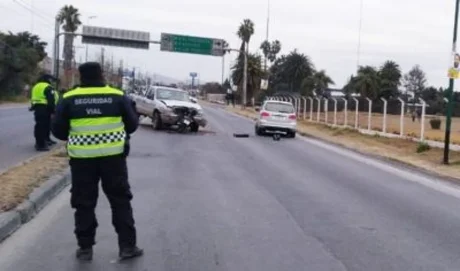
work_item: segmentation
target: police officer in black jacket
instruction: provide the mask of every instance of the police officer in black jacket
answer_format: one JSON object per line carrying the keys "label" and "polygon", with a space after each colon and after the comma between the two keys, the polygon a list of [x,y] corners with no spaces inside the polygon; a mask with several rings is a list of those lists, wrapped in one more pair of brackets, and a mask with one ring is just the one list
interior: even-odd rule
{"label": "police officer in black jacket", "polygon": [[68,91],[58,105],[52,127],[52,132],[56,138],[67,141],[67,149],[70,161],[72,179],[71,196],[71,205],[75,210],[75,232],[79,247],[76,253],[77,258],[81,260],[92,260],[93,252],[92,248],[95,243],[96,229],[98,225],[95,212],[98,196],[98,184],[101,179],[103,189],[110,203],[112,211],[112,221],[118,235],[119,253],[120,260],[137,257],[143,255],[143,250],[138,248],[136,244],[136,232],[131,204],[132,194],[130,189],[126,159],[129,152],[129,134],[134,133],[138,126],[138,118],[132,106],[131,100],[120,90],[112,88],[104,83],[101,66],[97,63],[88,62],[83,64],[79,68],[81,85]]}

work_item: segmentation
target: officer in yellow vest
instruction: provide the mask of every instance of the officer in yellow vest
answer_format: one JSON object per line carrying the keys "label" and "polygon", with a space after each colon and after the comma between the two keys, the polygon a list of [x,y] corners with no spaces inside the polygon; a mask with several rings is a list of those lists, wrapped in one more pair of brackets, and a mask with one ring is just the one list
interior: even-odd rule
{"label": "officer in yellow vest", "polygon": [[98,197],[98,187],[99,179],[111,206],[113,224],[118,235],[119,255],[120,259],[125,259],[137,257],[143,255],[143,250],[138,248],[136,244],[136,231],[131,202],[133,196],[130,189],[126,159],[129,148],[128,135],[134,132],[138,126],[138,118],[132,107],[130,99],[120,90],[107,86],[104,82],[101,66],[93,61],[81,65],[79,69],[81,85],[66,92],[57,107],[56,113],[53,120],[52,131],[55,137],[61,140],[67,141],[67,149],[70,161],[72,179],[71,196],[71,205],[75,210],[75,232],[79,248],[76,253],[76,257],[81,260],[92,260],[93,253],[92,248],[95,243],[96,229],[98,225],[95,213],[95,209]]}
{"label": "officer in yellow vest", "polygon": [[50,146],[57,142],[50,140],[51,116],[55,110],[55,96],[53,86],[52,88],[51,83],[55,79],[50,75],[42,75],[32,89],[31,94],[31,110],[34,111],[35,124],[34,131],[35,143],[35,147],[37,151],[48,151]]}

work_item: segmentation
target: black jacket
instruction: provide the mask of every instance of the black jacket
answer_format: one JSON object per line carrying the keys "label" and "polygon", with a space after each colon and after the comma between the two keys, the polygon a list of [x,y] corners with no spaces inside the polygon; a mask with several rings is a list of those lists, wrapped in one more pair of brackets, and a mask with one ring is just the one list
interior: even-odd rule
{"label": "black jacket", "polygon": [[[132,105],[131,99],[125,95],[122,96],[116,95],[111,96],[111,103],[105,103],[101,104],[95,103],[77,103],[75,99],[89,98],[81,95],[63,98],[57,106],[55,116],[52,123],[52,132],[55,137],[66,142],[68,139],[71,119],[85,118],[111,116],[121,116],[125,126],[125,130],[128,136],[127,142],[128,144],[129,134],[133,133],[137,130],[139,123],[139,119]],[[88,85],[81,85],[80,88],[91,87],[104,87],[106,84],[98,83]],[[86,110],[89,109],[97,109],[100,114],[96,115],[91,115],[91,110]],[[91,95],[91,98],[98,98],[97,95]],[[108,97],[108,95],[100,96],[103,97]]]}

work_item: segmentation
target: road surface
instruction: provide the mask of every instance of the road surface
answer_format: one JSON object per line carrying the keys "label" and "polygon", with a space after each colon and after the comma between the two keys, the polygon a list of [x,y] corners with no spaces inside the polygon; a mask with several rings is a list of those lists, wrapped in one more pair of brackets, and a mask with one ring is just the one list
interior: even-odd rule
{"label": "road surface", "polygon": [[9,167],[40,153],[35,151],[34,145],[35,143],[33,132],[34,126],[33,112],[28,111],[28,107],[25,105],[11,105],[6,106],[0,106],[0,173]]}
{"label": "road surface", "polygon": [[196,135],[180,135],[153,131],[147,126],[141,127],[133,138],[132,154],[129,159],[130,177],[135,198],[133,202],[140,246],[145,249],[144,257],[125,263],[117,263],[116,237],[112,228],[107,200],[102,195],[98,207],[99,226],[93,263],[79,263],[74,258],[73,216],[69,204],[68,188],[63,192],[34,219],[0,245],[0,271],[64,270],[134,270],[247,271],[313,270],[325,271],[460,270],[460,201],[458,191],[446,185],[431,182],[428,177],[416,172],[408,172],[326,144],[306,139],[287,139],[276,142],[269,138],[232,138],[232,132],[254,131],[250,121],[229,114],[220,109],[206,107],[212,133]]}

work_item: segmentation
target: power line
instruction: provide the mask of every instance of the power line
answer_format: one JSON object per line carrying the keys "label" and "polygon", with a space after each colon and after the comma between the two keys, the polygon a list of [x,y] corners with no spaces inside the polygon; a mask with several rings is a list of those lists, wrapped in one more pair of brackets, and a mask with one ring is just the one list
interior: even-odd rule
{"label": "power line", "polygon": [[[25,9],[29,11],[43,20],[43,22],[47,24],[49,26],[54,28],[53,24],[51,22],[52,20],[43,16],[32,9],[24,4],[24,3],[18,1],[18,0],[14,0],[12,1],[16,3]],[[50,21],[48,21],[49,19]]]}

